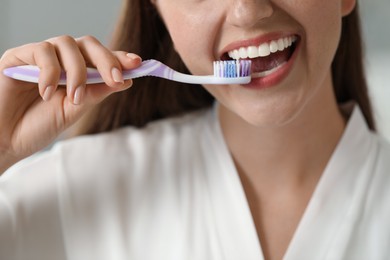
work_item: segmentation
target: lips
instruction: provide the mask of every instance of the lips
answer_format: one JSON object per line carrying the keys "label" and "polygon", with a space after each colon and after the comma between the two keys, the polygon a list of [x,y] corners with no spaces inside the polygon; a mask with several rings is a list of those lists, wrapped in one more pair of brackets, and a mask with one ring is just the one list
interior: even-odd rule
{"label": "lips", "polygon": [[273,37],[273,40],[264,41],[256,44],[256,41],[241,42],[242,46],[239,46],[240,43],[234,44],[238,47],[233,46],[223,54],[221,59],[224,60],[250,59],[252,62],[252,77],[264,77],[273,73],[284,64],[287,63],[295,51],[297,43],[299,39],[297,35],[285,36]]}

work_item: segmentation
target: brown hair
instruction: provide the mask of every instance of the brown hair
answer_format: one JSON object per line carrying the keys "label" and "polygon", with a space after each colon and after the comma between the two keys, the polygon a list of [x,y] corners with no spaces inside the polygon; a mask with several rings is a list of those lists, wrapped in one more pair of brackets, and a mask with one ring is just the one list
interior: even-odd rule
{"label": "brown hair", "polygon": [[[112,130],[127,125],[142,127],[151,121],[210,106],[213,102],[213,97],[200,86],[186,85],[152,77],[146,77],[134,80],[134,85],[127,91],[114,94],[97,106],[82,132],[90,134]],[[188,73],[187,69],[174,49],[172,41],[164,24],[150,0],[125,0],[122,7],[122,12],[115,31],[111,47],[117,50],[123,50],[139,54],[144,59],[154,58],[181,72]],[[355,9],[350,15],[343,18],[343,23],[341,40],[335,57],[332,66],[333,79],[336,97],[339,103],[354,100],[359,104],[370,128],[375,128],[363,67],[362,41],[361,37],[358,10],[357,5]]]}
{"label": "brown hair", "polygon": [[367,123],[370,129],[375,130],[375,122],[370,101],[364,67],[364,61],[363,44],[360,21],[358,6],[356,2],[356,6],[352,13],[343,18],[341,39],[335,56],[332,65],[332,73],[334,89],[338,104],[352,100],[356,102],[360,107]]}

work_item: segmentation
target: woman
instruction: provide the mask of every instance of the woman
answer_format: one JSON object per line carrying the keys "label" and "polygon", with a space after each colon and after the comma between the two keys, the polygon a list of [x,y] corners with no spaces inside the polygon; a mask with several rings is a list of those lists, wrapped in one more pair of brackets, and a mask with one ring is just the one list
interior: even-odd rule
{"label": "woman", "polygon": [[[65,36],[12,49],[4,54],[0,63],[0,69],[23,64],[37,64],[42,70],[39,86],[19,82],[0,76],[1,170],[5,170],[18,161],[43,148],[76,121],[80,134],[101,134],[82,136],[57,144],[53,150],[33,157],[10,168],[0,179],[0,241],[2,258],[19,259],[342,259],[386,259],[389,246],[389,192],[387,192],[390,146],[368,129],[375,129],[363,73],[361,47],[356,0],[344,0],[293,2],[285,0],[263,1],[175,0],[129,1],[125,3],[113,47],[124,51],[110,52],[92,37],[76,39]],[[120,70],[138,67],[141,59],[155,58],[179,70],[186,68],[193,74],[210,74],[213,60],[243,58],[252,58],[252,81],[249,85],[202,86],[185,86],[154,78],[140,79],[127,91],[132,82],[123,80]],[[97,67],[105,80],[105,84],[85,86],[85,64]],[[67,89],[56,88],[61,67],[68,73]],[[293,42],[291,47],[283,46],[285,40]]]}

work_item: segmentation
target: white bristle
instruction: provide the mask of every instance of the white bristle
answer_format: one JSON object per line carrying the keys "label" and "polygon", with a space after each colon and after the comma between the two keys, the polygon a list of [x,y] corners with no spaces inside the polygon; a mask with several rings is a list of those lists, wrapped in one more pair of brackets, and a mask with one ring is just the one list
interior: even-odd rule
{"label": "white bristle", "polygon": [[251,61],[249,60],[228,60],[226,61],[214,61],[213,65],[214,69],[214,76],[217,77],[233,78],[240,77],[245,77],[250,75],[251,71]]}

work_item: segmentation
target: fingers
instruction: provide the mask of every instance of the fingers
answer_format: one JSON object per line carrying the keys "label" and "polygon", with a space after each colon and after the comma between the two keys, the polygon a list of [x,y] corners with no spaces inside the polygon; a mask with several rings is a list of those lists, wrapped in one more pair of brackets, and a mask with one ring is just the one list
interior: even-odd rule
{"label": "fingers", "polygon": [[120,91],[127,88],[132,84],[131,80],[124,81],[122,74],[123,69],[132,69],[138,67],[141,63],[141,58],[137,55],[120,51],[112,52],[102,45],[98,40],[91,36],[87,36],[76,39],[69,36],[60,36],[38,43],[34,43],[26,45],[7,51],[8,62],[5,66],[15,66],[27,64],[33,65],[37,65],[41,71],[38,84],[40,96],[46,101],[49,101],[56,92],[57,86],[62,72],[66,73],[66,89],[67,99],[74,104],[81,104],[85,98],[86,93],[87,67],[96,67],[103,79],[105,84],[99,87],[95,92],[91,89],[88,93],[94,95],[93,99],[97,100],[114,92]]}
{"label": "fingers", "polygon": [[124,80],[122,74],[122,69],[129,69],[134,67],[139,66],[141,59],[138,55],[133,54],[129,54],[128,57],[126,52],[113,52],[109,50],[98,41],[98,40],[91,36],[86,36],[77,39],[78,45],[87,63],[98,70],[106,84],[111,87],[117,87],[124,84]]}
{"label": "fingers", "polygon": [[86,63],[84,58],[76,42],[72,37],[68,36],[62,36],[47,40],[47,42],[51,43],[54,47],[56,51],[59,62],[61,66],[66,74],[67,80],[67,97],[75,104],[80,104],[84,94],[87,70],[86,69]]}
{"label": "fingers", "polygon": [[[38,84],[39,92],[43,99],[47,100],[56,90],[61,71],[61,67],[57,57],[56,50],[52,44],[45,42],[38,43],[32,43],[11,49],[5,52],[2,57],[1,70],[8,67],[30,64],[28,65],[37,65],[41,70]],[[13,88],[15,95],[16,94],[24,89],[21,87]],[[25,84],[20,83],[17,85],[27,85],[31,86],[31,84],[23,83]]]}
{"label": "fingers", "polygon": [[37,44],[36,49],[33,55],[35,62],[40,68],[41,72],[40,73],[38,86],[41,97],[46,101],[50,99],[56,91],[61,72],[61,67],[57,57],[55,48],[52,44],[45,42]]}
{"label": "fingers", "polygon": [[122,75],[122,68],[119,62],[112,53],[108,50],[98,41],[94,37],[90,36],[85,36],[76,40],[79,45],[80,50],[83,54],[85,60],[98,70],[106,84],[113,87],[125,83]]}
{"label": "fingers", "polygon": [[[78,120],[89,109],[112,93],[125,90],[132,85],[132,80],[124,80],[122,76],[122,70],[137,68],[141,63],[141,58],[134,54],[119,51],[111,52],[98,41],[92,37],[85,37],[77,39],[67,36],[61,36],[42,42],[29,44],[6,51],[0,58],[0,143],[5,139],[4,149],[15,150],[17,154],[22,155],[30,154],[44,147],[61,133],[65,129]],[[35,65],[39,67],[40,71],[37,91],[37,84],[11,79],[2,74],[3,69],[20,65]],[[96,67],[104,79],[104,83],[86,86],[87,66]],[[57,86],[63,72],[66,73],[67,83],[66,88]],[[41,96],[46,102],[42,102]]]}
{"label": "fingers", "polygon": [[142,60],[139,56],[133,53],[131,53],[120,51],[115,51],[117,52],[113,52],[113,53],[121,64],[123,69],[133,69],[137,67],[141,64]]}
{"label": "fingers", "polygon": [[[85,102],[95,104],[100,102],[111,94],[117,92],[123,91],[131,87],[134,82],[130,79],[128,80],[124,80],[121,84],[110,82],[113,84],[109,87],[109,83],[101,84],[97,84],[89,85],[86,89],[86,98]],[[122,69],[123,70],[132,69],[136,68],[140,66],[142,60],[138,55],[121,51],[116,51],[111,53],[119,63]],[[114,80],[110,79],[110,75],[108,72],[111,67],[105,64],[101,67],[96,64],[95,66],[100,68],[100,72],[102,75],[105,68],[106,72],[106,77],[108,77],[107,81]]]}
{"label": "fingers", "polygon": [[113,52],[109,50],[104,46],[95,38],[91,36],[86,36],[76,39],[67,36],[63,36],[48,40],[55,46],[59,60],[66,73],[67,79],[67,95],[75,105],[84,102],[86,89],[85,83],[86,79],[86,66],[97,68],[104,81],[106,86],[112,88],[105,91],[89,91],[87,92],[95,95],[102,94],[107,97],[108,92],[115,92],[127,88],[133,81],[124,81],[121,70],[134,68],[139,66],[141,62],[141,58],[134,54],[128,54],[125,52]]}

